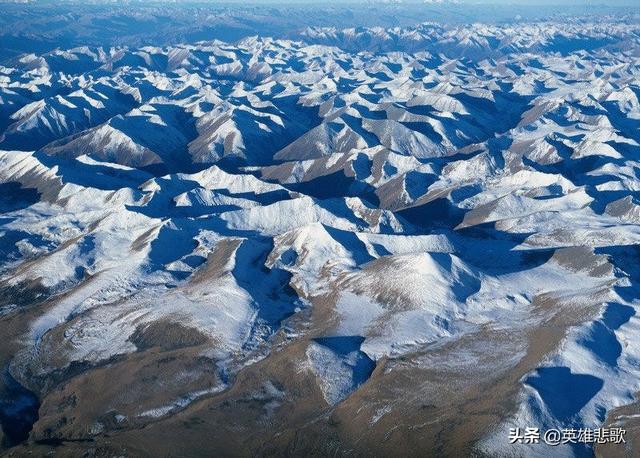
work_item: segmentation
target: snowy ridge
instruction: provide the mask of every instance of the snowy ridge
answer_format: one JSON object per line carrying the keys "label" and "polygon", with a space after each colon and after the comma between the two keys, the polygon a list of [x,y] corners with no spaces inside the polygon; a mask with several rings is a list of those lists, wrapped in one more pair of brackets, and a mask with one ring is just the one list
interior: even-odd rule
{"label": "snowy ridge", "polygon": [[[171,424],[178,412],[197,412],[213,398],[211,411],[222,412],[226,403],[263,403],[265,419],[279,418],[281,431],[296,427],[280,413],[285,404],[322,438],[329,415],[350,417],[363,432],[338,445],[343,452],[381,436],[391,421],[419,444],[435,444],[422,425],[427,414],[447,425],[450,411],[489,401],[500,418],[480,419],[463,446],[442,435],[447,448],[508,456],[542,456],[550,452],[542,446],[518,448],[507,443],[509,427],[600,427],[615,409],[633,404],[638,390],[638,274],[640,160],[640,44],[637,23],[602,20],[493,25],[345,29],[309,27],[294,40],[253,37],[232,44],[216,41],[157,47],[78,48],[23,56],[0,68],[0,316],[20,330],[9,366],[12,376],[42,399],[41,416],[31,433],[34,440],[85,441]],[[70,396],[109,378],[114,366],[134,388],[125,396],[102,399],[58,411],[59,396]],[[593,448],[566,444],[555,450],[568,456],[591,456]],[[250,401],[233,398],[248,389],[254,390]]]}

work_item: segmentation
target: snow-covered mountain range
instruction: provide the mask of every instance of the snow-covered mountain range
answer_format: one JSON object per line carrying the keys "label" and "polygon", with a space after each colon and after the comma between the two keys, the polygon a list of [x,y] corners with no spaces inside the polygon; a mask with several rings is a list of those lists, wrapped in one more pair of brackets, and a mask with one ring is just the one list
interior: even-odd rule
{"label": "snow-covered mountain range", "polygon": [[294,40],[250,36],[232,44],[216,40],[160,47],[83,47],[14,56],[0,67],[0,325],[5,340],[0,355],[5,370],[0,408],[5,444],[13,454],[88,451],[110,455],[284,454],[383,455],[432,450],[439,456],[587,456],[608,453],[606,446],[509,444],[509,427],[592,428],[618,424],[628,429],[627,443],[639,448],[636,395],[640,388],[640,269],[640,24],[632,17],[446,26],[432,23],[400,28],[305,27]]}

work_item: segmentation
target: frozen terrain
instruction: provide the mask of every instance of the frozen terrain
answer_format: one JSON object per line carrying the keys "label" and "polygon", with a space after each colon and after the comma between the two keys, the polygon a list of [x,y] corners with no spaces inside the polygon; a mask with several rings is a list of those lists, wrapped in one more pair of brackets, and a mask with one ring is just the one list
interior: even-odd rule
{"label": "frozen terrain", "polygon": [[[338,27],[321,23],[226,41],[194,37],[175,44],[111,43],[24,53],[8,49],[0,66],[0,336],[2,445],[8,455],[91,452],[98,456],[253,455],[404,455],[430,451],[436,456],[555,456],[632,455],[640,450],[640,411],[635,396],[640,390],[640,134],[640,17],[629,14],[495,23],[427,23],[394,27]],[[605,424],[626,427],[628,443],[610,451],[585,445],[508,444],[509,428],[599,428]]]}

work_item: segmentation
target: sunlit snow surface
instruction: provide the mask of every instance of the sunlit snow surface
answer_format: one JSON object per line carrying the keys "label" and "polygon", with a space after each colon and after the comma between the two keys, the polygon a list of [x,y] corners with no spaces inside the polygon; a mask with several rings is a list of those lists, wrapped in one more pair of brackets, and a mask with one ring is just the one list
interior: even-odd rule
{"label": "sunlit snow surface", "polygon": [[[631,403],[640,386],[640,329],[636,313],[639,302],[640,186],[640,27],[631,19],[607,21],[447,27],[429,24],[411,28],[379,29],[308,28],[295,41],[257,37],[230,43],[210,41],[164,47],[116,48],[83,47],[12,59],[0,68],[0,285],[3,291],[0,316],[33,313],[10,368],[16,379],[38,378],[43,383],[73,364],[91,367],[140,350],[135,335],[153,323],[178,322],[211,343],[200,352],[215,362],[221,384],[181,394],[137,413],[139,417],[160,418],[188,406],[194,400],[229,388],[237,371],[269,356],[273,337],[282,331],[307,343],[299,368],[312,374],[328,406],[338,405],[365,384],[379,361],[421,355],[414,364],[440,364],[454,371],[484,354],[484,350],[451,352],[445,360],[429,352],[484,332],[526,333],[553,323],[567,331],[519,382],[513,413],[493,427],[477,447],[487,453],[549,455],[544,445],[510,447],[506,440],[508,427],[600,427],[611,409]],[[516,366],[532,343],[523,339],[491,363],[499,370]],[[591,453],[566,444],[553,450],[567,455]],[[312,325],[296,327],[296,316],[310,313]],[[326,309],[319,319],[314,313],[320,303]],[[394,409],[388,405],[370,423]]]}

